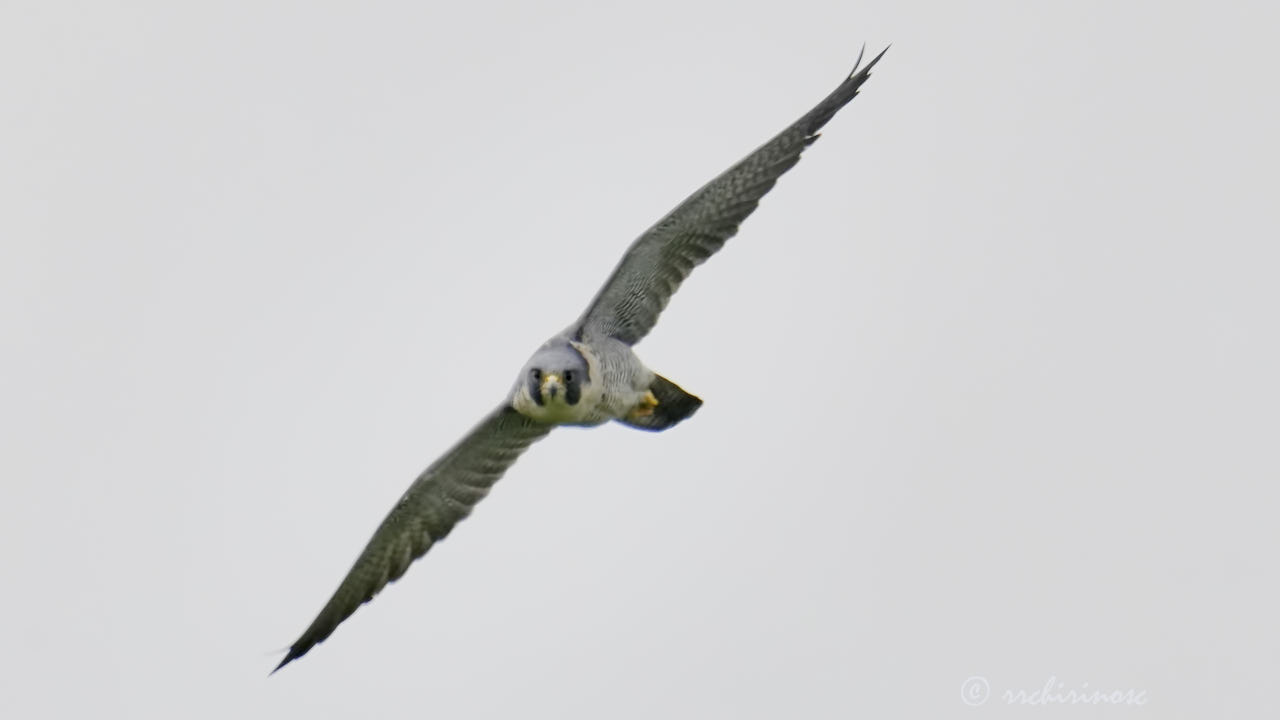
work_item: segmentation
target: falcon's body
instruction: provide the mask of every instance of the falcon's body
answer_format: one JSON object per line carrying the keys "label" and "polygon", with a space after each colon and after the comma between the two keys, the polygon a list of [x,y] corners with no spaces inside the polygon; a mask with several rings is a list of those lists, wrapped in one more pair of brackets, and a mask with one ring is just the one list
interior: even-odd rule
{"label": "falcon's body", "polygon": [[644,401],[655,374],[647,369],[628,345],[610,337],[573,339],[567,331],[550,339],[530,358],[512,390],[510,402],[518,412],[537,421],[555,424],[592,426],[627,417]]}
{"label": "falcon's body", "polygon": [[664,431],[692,415],[703,402],[645,366],[631,348],[650,331],[672,295],[694,267],[721,248],[781,175],[797,163],[802,151],[817,138],[817,131],[855,95],[882,54],[855,71],[818,105],[751,154],[700,189],[634,241],[582,316],[536,351],[522,369],[508,395],[471,432],[422,473],[385,518],[337,590],[306,631],[293,644],[277,670],[328,637],[338,625],[453,529],[527,448],[558,425],[594,426],[613,420],[644,430]]}

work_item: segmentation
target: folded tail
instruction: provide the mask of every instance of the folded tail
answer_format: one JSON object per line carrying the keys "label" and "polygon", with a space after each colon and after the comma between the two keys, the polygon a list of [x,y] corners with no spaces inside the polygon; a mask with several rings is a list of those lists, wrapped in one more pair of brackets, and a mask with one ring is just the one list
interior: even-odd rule
{"label": "folded tail", "polygon": [[689,417],[702,405],[702,400],[688,393],[675,384],[663,377],[656,374],[649,388],[657,403],[650,411],[632,413],[624,418],[620,418],[619,422],[642,430],[659,431],[667,429]]}

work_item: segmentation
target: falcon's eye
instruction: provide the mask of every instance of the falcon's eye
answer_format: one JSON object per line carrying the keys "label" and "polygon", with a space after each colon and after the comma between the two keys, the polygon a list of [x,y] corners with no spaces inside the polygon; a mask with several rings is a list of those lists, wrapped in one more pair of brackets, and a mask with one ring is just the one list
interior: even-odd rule
{"label": "falcon's eye", "polygon": [[573,382],[574,374],[573,370],[564,370],[563,377],[566,384]]}
{"label": "falcon's eye", "polygon": [[540,370],[535,368],[530,371],[530,375],[534,381],[539,381],[542,374]]}

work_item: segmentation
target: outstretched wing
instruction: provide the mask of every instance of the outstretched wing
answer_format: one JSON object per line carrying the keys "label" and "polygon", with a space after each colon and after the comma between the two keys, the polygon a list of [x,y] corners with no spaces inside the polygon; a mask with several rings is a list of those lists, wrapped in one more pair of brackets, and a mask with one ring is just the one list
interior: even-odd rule
{"label": "outstretched wing", "polygon": [[303,655],[326,638],[362,604],[369,601],[388,583],[401,577],[412,562],[449,533],[488,492],[491,487],[532,443],[548,434],[553,426],[530,420],[505,404],[493,411],[464,438],[418,477],[383,521],[336,591],[308,628],[292,645],[276,670]]}
{"label": "outstretched wing", "polygon": [[652,328],[671,297],[692,269],[720,249],[784,172],[796,164],[803,150],[818,137],[817,133],[837,111],[853,99],[875,65],[884,54],[884,50],[860,70],[857,66],[846,80],[813,109],[768,142],[690,196],[632,244],[575,327],[579,336],[597,337],[610,336],[632,345],[644,337]]}

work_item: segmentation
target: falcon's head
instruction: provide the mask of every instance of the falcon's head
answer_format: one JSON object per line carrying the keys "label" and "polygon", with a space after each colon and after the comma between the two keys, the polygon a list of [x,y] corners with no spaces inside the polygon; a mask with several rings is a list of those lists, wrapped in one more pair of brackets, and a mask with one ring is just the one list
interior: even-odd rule
{"label": "falcon's head", "polygon": [[523,414],[534,419],[549,422],[574,422],[585,408],[578,407],[585,387],[590,383],[588,364],[582,353],[567,341],[555,341],[540,348],[526,364],[516,385],[513,398],[513,406]]}

